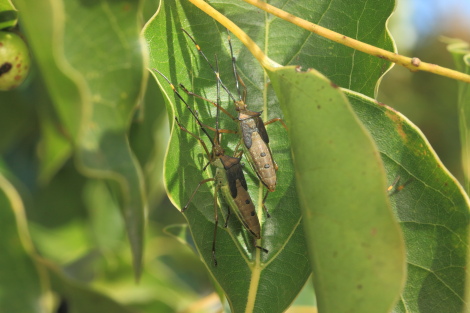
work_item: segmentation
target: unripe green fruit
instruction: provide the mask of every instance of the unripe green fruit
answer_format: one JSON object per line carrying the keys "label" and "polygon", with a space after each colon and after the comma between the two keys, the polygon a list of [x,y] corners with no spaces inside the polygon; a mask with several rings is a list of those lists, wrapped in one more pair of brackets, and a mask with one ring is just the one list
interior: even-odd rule
{"label": "unripe green fruit", "polygon": [[0,31],[0,90],[10,90],[19,86],[25,80],[30,68],[30,58],[28,48],[21,37],[14,33]]}

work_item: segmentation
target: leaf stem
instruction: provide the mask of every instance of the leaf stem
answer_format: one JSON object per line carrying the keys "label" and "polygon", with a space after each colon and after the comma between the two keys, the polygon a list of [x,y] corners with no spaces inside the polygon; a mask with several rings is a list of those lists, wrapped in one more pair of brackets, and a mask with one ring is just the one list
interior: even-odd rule
{"label": "leaf stem", "polygon": [[242,0],[280,18],[328,39],[360,51],[392,62],[405,67],[413,71],[425,71],[444,76],[454,79],[470,83],[470,75],[433,64],[420,61],[418,58],[411,58],[394,53],[357,40],[346,36],[305,20],[300,18],[259,0]]}
{"label": "leaf stem", "polygon": [[202,0],[189,0],[189,1],[228,29],[249,49],[252,54],[260,63],[265,69],[270,70],[276,67],[282,67],[279,64],[267,57],[258,45],[242,30],[234,23],[229,19],[216,10],[211,6]]}

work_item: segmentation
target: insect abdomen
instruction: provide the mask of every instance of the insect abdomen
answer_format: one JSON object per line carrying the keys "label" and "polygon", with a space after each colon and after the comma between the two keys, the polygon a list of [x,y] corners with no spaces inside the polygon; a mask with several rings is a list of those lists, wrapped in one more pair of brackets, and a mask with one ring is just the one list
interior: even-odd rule
{"label": "insect abdomen", "polygon": [[242,186],[239,180],[237,180],[237,198],[233,199],[238,209],[240,216],[240,218],[245,225],[245,226],[252,234],[255,238],[259,239],[261,238],[260,231],[260,225],[258,217],[256,213],[255,207],[247,191]]}
{"label": "insect abdomen", "polygon": [[[261,239],[260,230],[260,225],[258,217],[256,213],[255,207],[250,196],[248,192],[242,185],[238,178],[235,183],[236,185],[237,193],[235,198],[233,197],[227,182],[225,179],[225,184],[222,180],[218,180],[227,203],[230,207],[236,214],[239,219],[242,223],[245,228],[257,239]],[[222,174],[221,172],[217,174]],[[219,171],[223,170],[218,169]]]}

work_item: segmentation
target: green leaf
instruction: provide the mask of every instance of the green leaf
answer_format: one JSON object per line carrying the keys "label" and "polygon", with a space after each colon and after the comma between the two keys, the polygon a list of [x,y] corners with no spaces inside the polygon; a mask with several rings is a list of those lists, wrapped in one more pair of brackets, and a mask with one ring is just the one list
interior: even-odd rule
{"label": "green leaf", "polygon": [[398,187],[404,187],[399,191],[393,193],[390,198],[404,234],[407,252],[408,276],[404,292],[394,312],[411,312],[434,313],[468,312],[469,308],[467,284],[469,252],[470,201],[460,185],[440,161],[419,129],[401,114],[388,107],[362,95],[347,91],[348,97],[356,113],[373,137],[378,147],[387,172],[388,181],[392,182],[399,177]]}
{"label": "green leaf", "polygon": [[149,208],[154,207],[160,203],[162,199],[166,194],[163,184],[163,161],[169,138],[169,128],[167,119],[165,103],[162,94],[155,81],[153,76],[148,76],[148,84],[144,98],[142,109],[138,111],[139,115],[138,118],[134,120],[130,131],[129,138],[132,149],[143,169],[147,190],[147,201]]}
{"label": "green leaf", "polygon": [[[296,65],[305,68],[314,68],[330,79],[334,84],[374,97],[381,78],[391,67],[392,63],[374,56],[363,53],[313,34],[290,23],[266,13],[262,13],[256,8],[240,1],[228,0],[209,1],[212,6],[228,17],[243,29],[266,53],[270,58],[282,65]],[[386,26],[388,20],[395,6],[395,0],[387,0],[323,1],[317,1],[299,0],[295,1],[278,0],[269,2],[270,4],[294,15],[347,36],[373,45],[389,51],[395,51],[395,46]],[[246,61],[239,65],[246,68],[258,66]],[[194,25],[198,24],[193,19]]]}
{"label": "green leaf", "polygon": [[172,236],[176,239],[181,243],[186,245],[196,252],[197,254],[197,248],[196,248],[191,236],[190,230],[187,224],[176,224],[174,225],[170,225],[166,227],[165,226],[164,232],[167,234]]}
{"label": "green leaf", "polygon": [[[50,264],[45,263],[51,282],[51,286],[53,290],[58,296],[61,302],[60,307],[67,312],[75,312],[79,313],[83,312],[94,313],[110,312],[117,313],[127,313],[134,312],[104,295],[84,285],[72,281],[66,277],[56,268]],[[57,310],[57,312],[63,312],[58,310]]]}
{"label": "green leaf", "polygon": [[[465,186],[467,194],[470,194],[470,115],[470,88],[469,84],[462,82],[458,82],[459,94],[458,104],[460,121],[460,131],[462,155],[462,167],[464,172]],[[454,61],[458,70],[470,74],[470,46],[467,42],[463,42],[457,39],[454,43],[448,45],[448,49],[454,57]],[[470,302],[470,271],[466,270],[466,277],[465,288],[466,292],[464,298],[467,304]],[[466,253],[467,257],[467,264],[466,269],[470,268],[470,245],[468,245],[468,249]]]}
{"label": "green leaf", "polygon": [[316,298],[311,296],[315,294],[312,281],[312,278],[310,278],[305,285],[294,302],[291,307],[286,313],[291,313],[298,312],[294,309],[297,309],[299,313],[301,312],[308,313],[306,312],[316,313],[318,312],[317,307]]}
{"label": "green leaf", "polygon": [[[36,263],[33,257],[33,250],[26,225],[26,218],[22,202],[18,193],[2,174],[0,174],[0,226],[1,230],[0,243],[0,251],[3,251],[0,260],[0,312],[30,312],[34,313],[47,312],[43,299],[46,289],[44,272],[43,267]],[[21,298],[17,297],[21,294]]]}
{"label": "green leaf", "polygon": [[[38,145],[38,157],[40,161],[40,167],[38,177],[38,181],[42,184],[49,182],[56,173],[71,156],[72,152],[72,145],[69,139],[64,136],[60,129],[62,125],[57,120],[49,101],[46,105],[44,102],[37,102],[39,119],[41,128],[41,137],[40,142]],[[36,94],[43,95],[45,94],[38,92]],[[40,95],[39,98],[43,98]]]}
{"label": "green leaf", "polygon": [[[56,2],[55,8],[51,2],[38,2],[30,3],[24,0],[20,0],[16,2],[17,7],[21,10],[23,18],[23,29],[45,81],[47,88],[56,104],[57,113],[62,121],[66,134],[76,139],[80,127],[82,112],[82,100],[80,88],[84,88],[82,84],[79,84],[78,79],[74,76],[70,67],[66,66],[63,53],[59,48],[63,48],[63,31],[64,27],[62,19],[64,17],[64,13],[59,6],[60,2]],[[53,32],[58,30],[62,32],[58,34]],[[55,14],[53,9],[60,9]]]}
{"label": "green leaf", "polygon": [[19,0],[15,2],[22,13],[25,31],[51,96],[64,130],[74,143],[77,162],[80,171],[88,176],[112,181],[121,205],[133,254],[136,277],[140,274],[142,255],[145,201],[145,189],[140,167],[129,146],[127,133],[134,111],[145,85],[144,60],[139,38],[139,2],[126,2],[104,1],[91,3],[80,1],[54,1],[32,2]]}
{"label": "green leaf", "polygon": [[[37,68],[34,66],[29,77],[21,87],[5,92],[0,93],[0,110],[2,113],[0,116],[0,132],[2,135],[0,141],[0,151],[8,151],[17,148],[24,140],[29,141],[33,138],[39,137],[39,142],[37,145],[37,153],[39,161],[39,166],[38,181],[43,185],[49,182],[57,172],[70,157],[72,149],[70,140],[64,132],[63,126],[58,120],[53,108],[51,99],[46,91],[44,81],[37,73]],[[36,127],[39,123],[40,131]]]}
{"label": "green leaf", "polygon": [[63,265],[70,263],[86,254],[91,248],[88,235],[84,230],[85,228],[84,222],[79,220],[73,220],[68,223],[52,229],[44,227],[31,221],[29,227],[30,228],[33,240],[40,254],[44,257],[59,264]]}
{"label": "green leaf", "polygon": [[84,193],[84,197],[90,218],[90,222],[96,247],[101,251],[105,252],[116,250],[120,244],[122,240],[124,232],[124,226],[119,215],[119,209],[109,190],[104,182],[95,180],[89,180],[85,186]]}
{"label": "green leaf", "polygon": [[11,2],[10,0],[0,0],[0,30],[3,29],[15,26],[17,24],[18,18],[18,14],[15,8]]}
{"label": "green leaf", "polygon": [[[462,82],[458,82],[459,94],[458,103],[460,132],[462,151],[462,164],[465,180],[465,187],[468,195],[470,192],[470,87],[468,83]],[[458,40],[449,40],[448,50],[452,54],[456,68],[460,71],[469,74],[470,72],[470,47],[469,43],[456,39]]]}
{"label": "green leaf", "polygon": [[300,72],[293,67],[284,67],[268,72],[279,99],[288,126],[295,168],[297,188],[304,214],[304,220],[309,242],[310,258],[313,266],[315,289],[320,312],[389,312],[398,299],[405,280],[405,253],[404,244],[399,227],[393,215],[386,191],[385,173],[378,153],[372,139],[357,119],[343,93],[332,83],[315,71]]}
{"label": "green leaf", "polygon": [[[223,219],[220,212],[216,243],[217,267],[213,265],[211,254],[214,228],[213,189],[210,184],[201,186],[185,214],[195,243],[203,261],[217,282],[225,292],[233,312],[256,312],[262,310],[269,312],[284,312],[303,286],[310,273],[299,206],[293,182],[293,171],[286,131],[279,123],[268,125],[270,145],[279,168],[277,191],[269,195],[266,204],[271,214],[269,220],[262,212],[260,202],[265,191],[247,164],[245,170],[251,196],[257,207],[262,226],[262,246],[270,251],[266,254],[253,247],[252,240],[242,228],[241,224],[234,216],[230,217],[228,228],[223,228]],[[199,56],[194,46],[180,30],[181,26],[192,33],[211,60],[214,53],[218,55],[223,80],[227,82],[235,93],[225,30],[204,14],[185,1],[180,5],[167,0],[161,6],[158,16],[147,25],[143,33],[149,45],[151,67],[155,67],[169,77],[174,84],[182,83],[189,89],[210,99],[215,99],[215,77],[208,66]],[[173,127],[165,168],[165,182],[171,200],[179,208],[184,206],[200,181],[213,175],[212,168],[202,172],[207,160],[199,143],[192,136]],[[264,110],[264,120],[278,116],[280,110],[271,90],[268,102],[263,99],[264,80],[261,70],[251,59],[251,64],[256,67],[256,79],[247,78],[244,66],[241,73],[247,85],[250,108],[255,111]],[[175,96],[161,76],[155,74],[168,100],[168,111],[172,122],[175,114],[189,130],[197,132],[194,121],[182,102],[175,101]],[[210,125],[215,124],[213,107],[203,102],[194,103],[193,99],[188,99],[191,105],[196,105],[202,120]],[[223,136],[222,144],[229,147],[226,153],[231,155],[239,137],[228,134]],[[223,115],[222,127],[234,129],[238,126]],[[235,114],[233,106],[224,102],[225,107]],[[225,216],[226,205],[221,210]],[[240,46],[236,43],[237,53]]]}
{"label": "green leaf", "polygon": [[21,141],[22,138],[29,134],[27,126],[35,123],[35,109],[30,102],[25,101],[18,89],[12,90],[0,93],[0,133],[2,134],[0,137],[0,152],[3,154],[16,144]]}

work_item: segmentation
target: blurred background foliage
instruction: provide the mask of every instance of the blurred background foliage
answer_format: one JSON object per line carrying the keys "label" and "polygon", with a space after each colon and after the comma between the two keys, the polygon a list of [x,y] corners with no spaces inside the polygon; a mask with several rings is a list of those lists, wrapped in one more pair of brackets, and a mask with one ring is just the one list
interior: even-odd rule
{"label": "blurred background foliage", "polygon": [[[441,76],[432,75],[422,72],[413,73],[396,65],[383,79],[379,89],[378,100],[396,109],[406,116],[421,129],[442,161],[454,176],[462,183],[463,175],[460,158],[460,151],[459,130],[457,106],[457,86],[456,82]],[[389,27],[398,49],[398,53],[412,57],[418,57],[422,60],[449,68],[453,68],[454,64],[451,56],[448,52],[446,44],[442,41],[442,37],[459,38],[470,43],[470,2],[462,0],[413,0],[411,1],[397,1],[397,8],[389,23]]]}
{"label": "blurred background foliage", "polygon": [[[16,90],[0,93],[0,167],[21,194],[25,206],[32,238],[39,253],[64,268],[67,275],[79,281],[86,282],[123,303],[146,312],[207,312],[220,306],[205,268],[191,249],[165,233],[165,226],[184,222],[184,218],[172,205],[166,197],[162,182],[163,161],[168,135],[168,125],[162,97],[151,75],[144,101],[150,104],[145,107],[149,110],[135,118],[130,135],[134,150],[144,170],[154,174],[149,184],[149,219],[145,250],[144,270],[141,283],[135,286],[131,263],[131,255],[122,220],[110,194],[105,198],[106,186],[101,182],[88,179],[77,172],[68,151],[61,151],[65,161],[61,168],[47,168],[42,146],[49,143],[44,134],[52,130],[39,122],[45,111],[53,126],[54,122],[51,100],[34,65],[32,72],[24,85]],[[394,67],[383,79],[377,99],[395,108],[413,121],[424,133],[446,166],[459,180],[463,180],[460,159],[457,107],[457,83],[450,79],[421,72],[412,73],[402,67]],[[453,69],[453,63],[444,43],[439,40],[441,36],[454,37],[470,41],[470,2],[463,0],[408,0],[399,2],[396,12],[391,18],[389,26],[398,48],[399,53]],[[147,21],[156,11],[156,1],[145,1],[143,22]],[[139,133],[153,133],[153,138],[142,138]],[[298,302],[307,305],[308,301],[300,295]]]}

